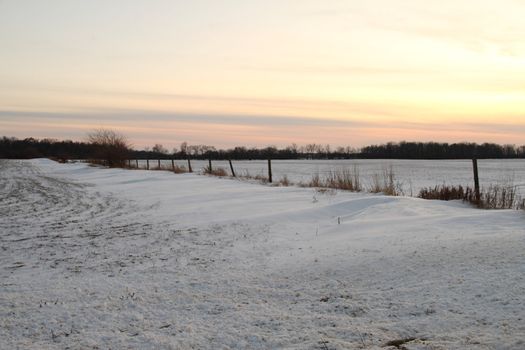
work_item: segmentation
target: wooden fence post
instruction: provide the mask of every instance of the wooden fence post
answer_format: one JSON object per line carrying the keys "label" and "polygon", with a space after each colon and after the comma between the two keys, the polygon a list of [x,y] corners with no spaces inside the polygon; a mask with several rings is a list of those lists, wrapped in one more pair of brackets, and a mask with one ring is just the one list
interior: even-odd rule
{"label": "wooden fence post", "polygon": [[128,159],[128,168],[131,168],[131,159]]}
{"label": "wooden fence post", "polygon": [[160,171],[161,167],[161,162],[159,158],[158,160],[158,168]]}
{"label": "wooden fence post", "polygon": [[272,183],[272,172],[271,163],[271,159],[268,159],[268,182],[271,183]]}
{"label": "wooden fence post", "polygon": [[209,161],[209,168],[208,168],[210,175],[212,172],[212,162],[210,158]]}
{"label": "wooden fence post", "polygon": [[188,163],[188,170],[191,174],[192,172],[192,170],[190,158],[188,157],[187,161]]}
{"label": "wooden fence post", "polygon": [[136,168],[139,169],[139,166],[138,159],[135,160],[136,166]]}
{"label": "wooden fence post", "polygon": [[172,165],[172,169],[174,173],[175,171],[175,165],[173,157],[171,160]]}
{"label": "wooden fence post", "polygon": [[229,163],[231,171],[233,177],[236,177],[232,163],[231,159],[227,160],[229,161]]}
{"label": "wooden fence post", "polygon": [[478,168],[477,159],[475,158],[472,159],[473,167],[474,178],[475,190],[476,202],[479,206],[480,200],[480,189],[478,172]]}
{"label": "wooden fence post", "polygon": [[149,170],[149,158],[147,158],[147,165],[146,169]]}

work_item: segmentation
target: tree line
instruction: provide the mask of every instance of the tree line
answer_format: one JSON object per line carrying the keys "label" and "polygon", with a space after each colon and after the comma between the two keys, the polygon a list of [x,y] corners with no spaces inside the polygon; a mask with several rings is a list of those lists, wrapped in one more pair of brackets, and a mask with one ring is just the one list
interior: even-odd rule
{"label": "tree line", "polygon": [[184,142],[178,147],[170,151],[160,144],[140,150],[133,150],[123,135],[107,130],[99,130],[90,134],[86,141],[80,141],[45,139],[4,137],[0,138],[0,158],[25,159],[31,158],[82,159],[105,159],[107,165],[116,166],[128,159],[184,159],[188,158],[197,159],[228,159],[237,160],[266,159],[270,158],[275,159],[460,159],[481,158],[525,158],[525,146],[501,145],[490,143],[477,144],[473,143],[402,142],[397,143],[391,142],[379,145],[372,145],[357,149],[350,147],[340,147],[332,148],[328,145],[312,144],[301,146],[295,144],[282,148],[272,146],[261,148],[251,148],[240,146],[225,150],[206,145],[190,145]]}
{"label": "tree line", "polygon": [[428,142],[401,142],[397,143],[389,142],[390,143],[379,145],[373,145],[361,148],[360,157],[364,158],[407,159],[457,159],[480,158],[525,158],[525,146],[506,145],[502,145],[491,143],[475,144],[477,143],[454,143],[450,144],[446,143]]}

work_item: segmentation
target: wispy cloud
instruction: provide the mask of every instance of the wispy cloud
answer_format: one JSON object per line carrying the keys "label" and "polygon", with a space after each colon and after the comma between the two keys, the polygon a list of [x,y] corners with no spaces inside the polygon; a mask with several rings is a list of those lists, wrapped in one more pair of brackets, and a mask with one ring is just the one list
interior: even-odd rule
{"label": "wispy cloud", "polygon": [[265,145],[272,143],[283,145],[293,142],[302,143],[316,142],[337,145],[347,144],[358,146],[374,142],[383,142],[387,140],[419,140],[496,142],[503,143],[519,143],[525,133],[525,123],[465,123],[459,122],[443,124],[439,123],[421,123],[402,120],[384,122],[360,121],[345,121],[321,118],[302,118],[283,116],[244,115],[240,116],[193,114],[163,113],[152,111],[91,111],[71,113],[35,112],[0,110],[0,127],[4,132],[9,131],[16,136],[41,136],[64,138],[85,134],[89,129],[100,127],[109,127],[121,130],[129,135],[135,144],[143,146],[153,142],[162,142],[168,145],[174,145],[185,140],[196,143],[210,143],[218,146],[249,145]]}
{"label": "wispy cloud", "polygon": [[398,32],[457,44],[472,51],[482,51],[492,48],[497,48],[502,55],[516,56],[525,54],[525,47],[523,43],[523,33],[525,29],[525,23],[522,19],[522,15],[525,11],[525,2],[512,0],[490,1],[468,0],[459,2],[454,0],[428,1],[408,0],[400,2],[388,2],[381,0],[370,0],[370,1],[348,4],[340,4],[308,10],[309,15],[313,15],[344,19],[353,27],[375,28],[389,32]]}

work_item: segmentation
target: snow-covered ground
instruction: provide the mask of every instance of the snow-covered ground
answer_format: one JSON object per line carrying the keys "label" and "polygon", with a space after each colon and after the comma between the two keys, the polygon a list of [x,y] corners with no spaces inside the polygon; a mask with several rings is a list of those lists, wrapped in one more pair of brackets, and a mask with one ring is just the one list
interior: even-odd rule
{"label": "snow-covered ground", "polygon": [[492,211],[477,210],[456,202],[425,201],[413,198],[314,190],[294,187],[271,187],[234,180],[196,175],[94,168],[83,164],[59,164],[46,160],[0,161],[0,349],[397,349],[388,342],[414,338],[398,348],[415,349],[524,349],[525,345],[525,212],[512,210]]}

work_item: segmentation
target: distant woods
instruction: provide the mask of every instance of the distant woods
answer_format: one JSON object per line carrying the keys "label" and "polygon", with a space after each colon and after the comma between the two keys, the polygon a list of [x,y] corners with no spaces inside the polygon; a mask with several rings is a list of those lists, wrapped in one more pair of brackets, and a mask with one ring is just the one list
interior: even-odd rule
{"label": "distant woods", "polygon": [[391,142],[386,144],[368,146],[361,149],[360,155],[362,158],[401,159],[450,159],[489,158],[525,158],[525,146],[505,145],[500,145],[492,143],[485,143],[481,144],[471,143],[452,143],[454,144],[431,142],[407,142],[393,143]]}
{"label": "distant woods", "polygon": [[238,160],[261,159],[412,159],[448,159],[489,158],[525,158],[525,146],[468,143],[404,142],[367,146],[360,149],[356,149],[349,147],[340,147],[332,148],[328,145],[311,144],[300,146],[293,144],[284,148],[269,147],[259,148],[236,147],[231,149],[224,150],[205,145],[190,145],[184,142],[177,148],[170,151],[160,144],[140,150],[133,150],[125,136],[110,130],[95,130],[82,142],[66,140],[42,139],[27,138],[22,140],[11,137],[0,137],[0,158],[10,158],[21,159],[45,157],[59,159],[96,159],[101,160],[110,166],[118,166],[127,159],[227,159]]}

